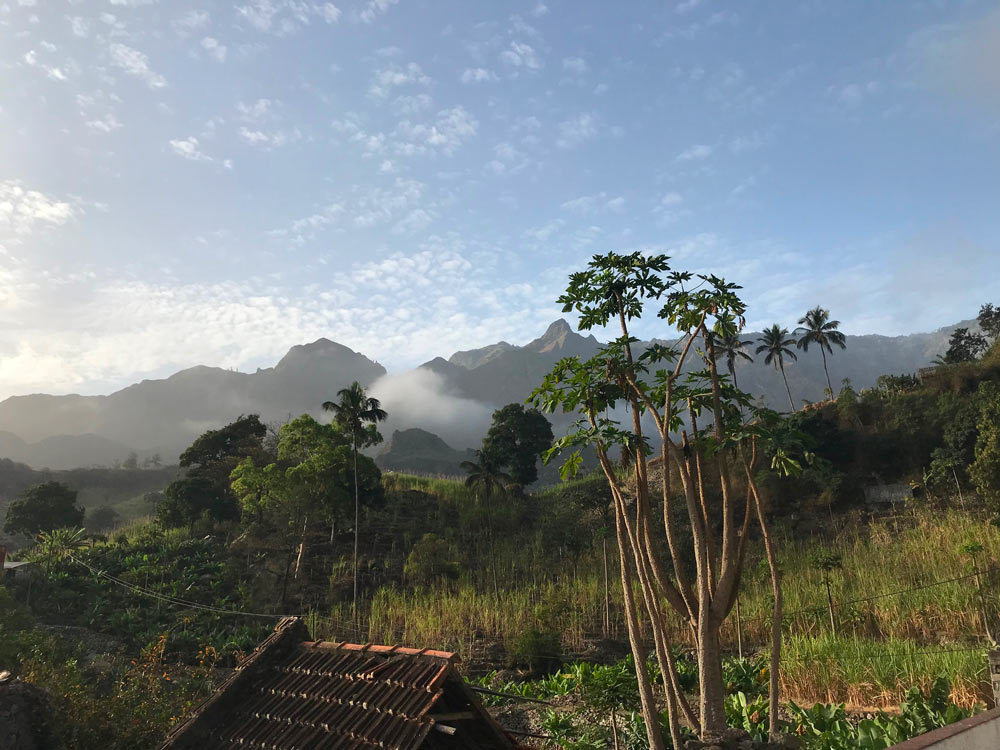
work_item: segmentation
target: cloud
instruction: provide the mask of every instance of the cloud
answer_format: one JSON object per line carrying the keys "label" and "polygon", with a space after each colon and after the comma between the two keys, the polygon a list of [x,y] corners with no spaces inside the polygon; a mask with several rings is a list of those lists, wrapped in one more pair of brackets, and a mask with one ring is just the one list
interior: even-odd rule
{"label": "cloud", "polygon": [[249,145],[262,147],[269,150],[302,140],[302,135],[298,128],[290,130],[269,130],[251,129],[245,126],[241,126],[238,131],[240,139]]}
{"label": "cloud", "polygon": [[684,0],[675,6],[675,12],[679,14],[685,14],[694,10],[702,4],[705,0]]}
{"label": "cloud", "polygon": [[878,93],[882,89],[878,81],[869,81],[866,83],[853,83],[840,87],[831,88],[831,92],[839,104],[847,108],[855,108],[861,105],[863,101]]}
{"label": "cloud", "polygon": [[119,43],[112,43],[109,48],[109,54],[114,65],[122,70],[127,74],[143,81],[152,89],[162,88],[167,85],[166,78],[150,69],[147,56],[138,50]]}
{"label": "cloud", "polygon": [[265,98],[259,98],[251,102],[239,101],[236,106],[238,112],[242,119],[251,122],[256,122],[264,120],[268,118],[273,114],[276,104],[272,100]]}
{"label": "cloud", "polygon": [[227,53],[227,47],[223,45],[216,39],[212,37],[204,37],[201,41],[201,47],[212,57],[219,62],[225,62]]}
{"label": "cloud", "polygon": [[236,7],[237,13],[259,31],[271,33],[281,36],[288,35],[310,25],[313,19],[317,18],[329,24],[337,23],[341,15],[339,8],[331,3],[313,3],[302,0],[249,0],[246,5]]}
{"label": "cloud", "polygon": [[105,115],[85,122],[86,127],[92,131],[106,133],[110,133],[123,127],[123,124],[117,118],[114,113],[109,113]]}
{"label": "cloud", "polygon": [[513,68],[520,69],[522,68],[531,71],[536,71],[541,69],[542,63],[534,49],[528,44],[516,41],[512,41],[508,49],[504,50],[500,55],[500,60],[504,63]]}
{"label": "cloud", "polygon": [[597,121],[594,115],[587,113],[583,113],[574,117],[559,123],[556,144],[559,148],[567,149],[578,146],[596,137],[598,130]]}
{"label": "cloud", "polygon": [[675,160],[680,162],[702,160],[706,159],[712,155],[713,149],[710,145],[698,144],[687,148],[676,156]]}
{"label": "cloud", "polygon": [[[187,160],[203,162],[216,162],[217,159],[206,154],[200,150],[199,140],[193,136],[182,139],[174,139],[169,141],[169,145],[172,151],[177,155]],[[228,169],[232,167],[232,163],[229,159],[221,162],[224,167]]]}
{"label": "cloud", "polygon": [[602,192],[597,194],[583,196],[564,202],[560,205],[560,209],[582,216],[589,216],[601,212],[608,212],[619,213],[623,211],[627,200],[622,196],[609,197],[607,193]]}
{"label": "cloud", "polygon": [[183,33],[202,30],[208,27],[210,23],[210,15],[208,11],[202,10],[189,10],[172,21],[172,25],[176,31]]}
{"label": "cloud", "polygon": [[390,7],[398,3],[399,0],[368,0],[361,12],[359,16],[361,21],[368,24],[372,23],[381,15],[387,13]]}
{"label": "cloud", "polygon": [[56,226],[64,224],[79,214],[79,208],[72,202],[52,198],[39,191],[27,189],[17,180],[2,180],[0,184],[0,240],[6,235],[9,238],[25,237],[40,225],[45,226]]}
{"label": "cloud", "polygon": [[571,73],[578,75],[582,75],[587,72],[588,66],[585,60],[581,57],[567,57],[562,60],[563,69]]}
{"label": "cloud", "polygon": [[481,68],[467,68],[461,75],[461,82],[466,84],[493,81],[497,80],[497,75],[490,70]]}
{"label": "cloud", "polygon": [[369,94],[376,98],[386,98],[393,89],[401,86],[412,85],[428,86],[432,82],[431,78],[424,74],[420,66],[413,61],[404,66],[394,66],[376,71],[374,79],[369,88]]}
{"label": "cloud", "polygon": [[467,140],[476,134],[478,127],[478,120],[461,105],[438,112],[434,121],[428,124],[405,121],[399,123],[394,133],[399,139],[393,145],[397,152],[403,155],[412,155],[436,151],[451,154]]}
{"label": "cloud", "polygon": [[533,17],[539,18],[543,17],[549,13],[549,8],[544,3],[539,2],[535,6],[530,12]]}
{"label": "cloud", "polygon": [[446,383],[442,376],[428,369],[417,369],[406,373],[386,375],[372,383],[367,390],[370,395],[378,399],[389,416],[382,430],[387,437],[392,431],[418,427],[425,429],[441,437],[453,447],[461,448],[475,444],[487,431],[492,421],[493,407],[486,404],[450,393]]}

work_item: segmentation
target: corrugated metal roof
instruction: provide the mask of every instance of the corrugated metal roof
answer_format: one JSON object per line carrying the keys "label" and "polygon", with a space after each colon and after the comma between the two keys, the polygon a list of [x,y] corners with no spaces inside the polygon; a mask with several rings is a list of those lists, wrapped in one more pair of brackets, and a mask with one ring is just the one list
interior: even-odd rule
{"label": "corrugated metal roof", "polygon": [[453,666],[458,659],[453,653],[395,647],[310,641],[301,620],[288,617],[204,706],[169,736],[162,749],[228,750],[238,748],[267,748],[271,750],[303,750],[381,748],[385,750],[414,750],[418,748],[483,748],[507,750],[515,746],[464,683]]}

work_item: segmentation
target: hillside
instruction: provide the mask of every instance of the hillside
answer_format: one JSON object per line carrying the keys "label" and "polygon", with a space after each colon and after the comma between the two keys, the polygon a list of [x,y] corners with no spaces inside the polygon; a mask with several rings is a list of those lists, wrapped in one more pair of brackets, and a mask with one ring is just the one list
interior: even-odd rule
{"label": "hillside", "polygon": [[[10,398],[0,403],[0,456],[22,461],[36,468],[62,469],[121,461],[133,449],[143,458],[155,452],[170,462],[202,431],[228,423],[242,414],[257,413],[266,421],[283,422],[291,415],[320,412],[320,404],[354,380],[376,388],[386,369],[364,355],[324,338],[309,344],[294,347],[273,367],[248,374],[204,366],[189,368],[162,380],[146,380],[106,396],[56,396],[40,394]],[[575,333],[567,321],[558,319],[539,337],[521,347],[503,342],[432,359],[411,372],[392,376],[396,408],[390,410],[391,430],[431,429],[460,451],[477,445],[488,424],[490,411],[505,404],[524,401],[556,361],[565,356],[589,356],[599,348],[596,337]],[[870,386],[883,373],[913,373],[945,350],[953,326],[933,332],[894,337],[872,335],[847,337],[847,349],[829,356],[830,375],[835,389],[848,377],[856,389]],[[799,360],[786,363],[786,373],[796,405],[822,399],[826,382],[819,351],[799,352]],[[736,366],[739,385],[777,409],[787,409],[787,397],[779,374],[756,357],[753,363],[742,361]],[[429,399],[451,399],[448,409],[420,409]],[[757,334],[746,334],[743,339],[752,345]],[[556,414],[557,431],[562,422]]]}

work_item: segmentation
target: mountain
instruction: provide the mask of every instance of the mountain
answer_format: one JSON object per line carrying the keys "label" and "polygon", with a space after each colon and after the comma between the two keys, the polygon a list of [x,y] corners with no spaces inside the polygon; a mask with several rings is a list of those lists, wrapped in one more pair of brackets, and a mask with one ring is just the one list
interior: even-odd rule
{"label": "mountain", "polygon": [[381,452],[375,456],[375,463],[383,470],[454,476],[462,474],[461,462],[474,459],[474,454],[470,451],[460,451],[452,448],[443,440],[435,434],[419,428],[394,431]]}
{"label": "mountain", "polygon": [[[257,413],[265,420],[281,421],[304,412],[318,413],[320,405],[355,380],[366,386],[387,373],[382,366],[344,346],[323,338],[311,344],[293,347],[275,366],[251,374],[204,366],[191,367],[162,380],[146,380],[106,396],[67,396],[33,395],[8,398],[0,404],[0,456],[16,457],[36,467],[66,468],[97,463],[109,464],[135,450],[142,456],[157,452],[171,462],[192,440],[207,429],[228,423],[242,414]],[[88,439],[78,442],[79,458],[74,460],[70,443],[47,444],[36,450],[22,448],[3,433],[8,433],[29,444],[64,436]]]}
{"label": "mountain", "polygon": [[[248,413],[260,414],[263,420],[280,422],[302,413],[320,414],[320,405],[355,380],[374,388],[391,412],[387,429],[397,430],[383,454],[406,457],[407,461],[443,462],[450,464],[465,448],[477,446],[489,423],[489,413],[507,403],[524,401],[558,360],[567,356],[591,357],[601,345],[594,336],[577,334],[566,320],[557,320],[539,337],[521,347],[504,342],[432,359],[411,372],[388,376],[383,366],[338,343],[325,339],[292,348],[275,366],[251,374],[203,366],[189,368],[162,380],[146,380],[106,396],[15,396],[0,403],[0,456],[55,469],[115,462],[134,449],[143,458],[157,452],[169,463],[199,434]],[[827,356],[835,391],[847,377],[857,389],[871,385],[884,373],[914,373],[946,350],[949,336],[957,326],[977,327],[972,320],[932,332],[893,337],[875,335],[847,336],[847,348]],[[780,374],[754,353],[756,333],[742,336],[755,362],[737,362],[738,385],[777,409],[787,409],[787,398]],[[796,405],[822,399],[826,383],[820,352],[813,347],[786,364],[786,373]],[[557,432],[568,422],[567,415],[552,415]],[[450,445],[426,431],[427,427],[449,440]]]}

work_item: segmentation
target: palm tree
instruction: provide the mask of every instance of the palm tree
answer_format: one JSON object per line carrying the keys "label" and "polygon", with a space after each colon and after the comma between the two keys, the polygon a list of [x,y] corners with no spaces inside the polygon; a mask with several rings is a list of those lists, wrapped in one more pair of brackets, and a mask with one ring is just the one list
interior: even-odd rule
{"label": "palm tree", "polygon": [[338,402],[328,401],[323,403],[323,410],[333,412],[335,421],[352,436],[355,501],[354,550],[354,576],[353,611],[356,624],[358,616],[358,562],[360,505],[357,466],[358,447],[378,443],[382,439],[374,429],[375,423],[383,421],[387,418],[387,412],[382,409],[378,399],[369,397],[359,382],[355,380],[349,388],[338,390]]}
{"label": "palm tree", "polygon": [[53,563],[68,557],[72,557],[73,553],[86,546],[85,535],[87,531],[83,528],[73,528],[67,527],[40,533],[37,538],[37,549],[45,561],[44,567],[46,575],[50,574]]}
{"label": "palm tree", "polygon": [[797,343],[798,348],[807,351],[810,344],[816,343],[820,348],[823,359],[824,369],[828,383],[829,392],[833,394],[832,385],[827,366],[826,353],[833,353],[832,345],[837,345],[842,349],[846,349],[846,342],[844,334],[837,330],[841,322],[829,319],[829,311],[818,306],[808,312],[798,321],[800,328],[796,329],[795,334],[799,337]]}
{"label": "palm tree", "polygon": [[794,413],[795,408],[790,391],[784,369],[784,358],[787,357],[794,361],[798,358],[790,348],[796,344],[795,339],[787,338],[788,330],[775,323],[769,328],[765,329],[757,340],[760,344],[755,351],[756,355],[767,352],[764,362],[768,364],[774,364],[775,368],[780,370],[787,392],[791,409]]}
{"label": "palm tree", "polygon": [[753,358],[743,349],[750,344],[741,340],[737,333],[730,333],[719,338],[716,344],[716,355],[725,357],[727,368],[732,378],[734,387],[739,388],[736,377],[735,366],[738,359],[743,359],[753,363]]}
{"label": "palm tree", "polygon": [[510,475],[495,468],[484,459],[481,451],[476,451],[477,462],[469,461],[462,461],[461,467],[468,475],[465,481],[466,486],[474,491],[477,501],[481,498],[484,502],[486,513],[488,541],[490,551],[492,574],[495,596],[499,598],[490,502],[491,498],[496,495],[502,498],[513,484],[513,480]]}

